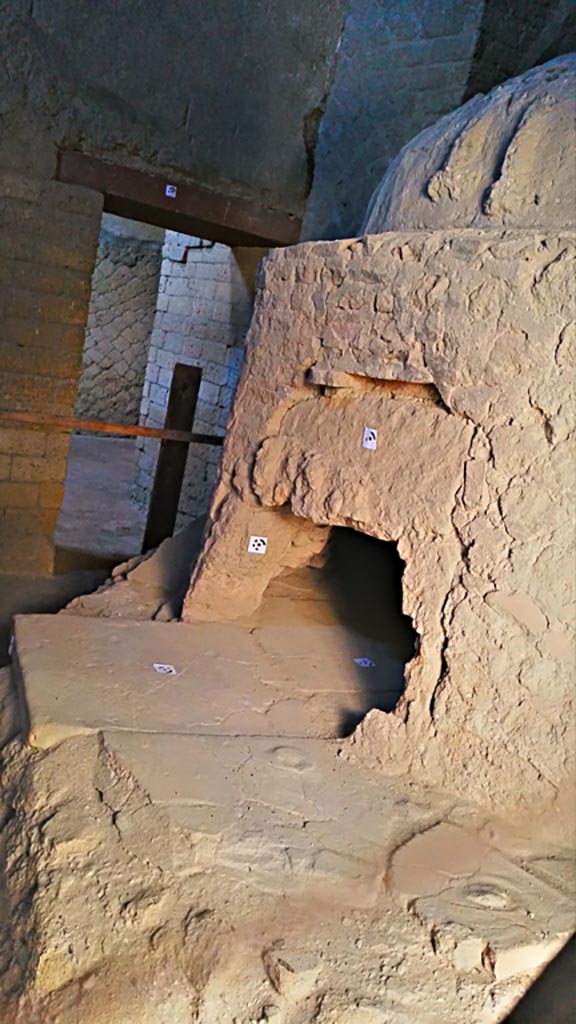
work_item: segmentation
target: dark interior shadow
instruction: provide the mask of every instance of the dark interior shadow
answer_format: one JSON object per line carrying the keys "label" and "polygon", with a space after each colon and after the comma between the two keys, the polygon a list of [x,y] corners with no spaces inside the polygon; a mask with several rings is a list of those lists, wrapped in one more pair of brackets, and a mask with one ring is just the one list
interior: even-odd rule
{"label": "dark interior shadow", "polygon": [[322,574],[322,584],[349,640],[351,655],[355,662],[359,689],[362,696],[362,708],[345,712],[340,723],[340,735],[348,735],[369,710],[375,708],[389,712],[396,706],[404,690],[404,667],[416,652],[418,639],[410,618],[402,612],[402,577],[404,566],[395,544],[376,539],[347,528],[334,528],[330,537],[328,559]]}
{"label": "dark interior shadow", "polygon": [[518,1004],[506,1018],[505,1024],[571,1024],[576,1018],[576,936],[570,940],[544,970]]}
{"label": "dark interior shadow", "polygon": [[0,667],[10,664],[9,644],[14,616],[24,614],[50,614],[58,612],[77,596],[93,592],[102,584],[108,575],[107,571],[75,571],[60,575],[36,577],[32,576],[0,575]]}
{"label": "dark interior shadow", "polygon": [[74,548],[67,548],[60,546],[55,547],[55,574],[62,574],[81,571],[101,571],[107,573],[120,563],[125,561],[128,556],[121,553],[101,554]]}

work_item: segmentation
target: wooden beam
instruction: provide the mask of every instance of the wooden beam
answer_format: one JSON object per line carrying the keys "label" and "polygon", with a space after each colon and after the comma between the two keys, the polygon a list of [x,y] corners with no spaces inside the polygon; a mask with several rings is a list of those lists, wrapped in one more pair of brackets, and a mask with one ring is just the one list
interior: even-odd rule
{"label": "wooden beam", "polygon": [[74,151],[60,151],[56,176],[60,182],[84,186],[104,194],[104,211],[231,246],[281,246],[297,243],[300,237],[301,220],[294,215],[266,207],[251,200],[221,193],[168,175],[152,174],[112,163]]}
{"label": "wooden beam", "polygon": [[220,446],[224,443],[224,436],[202,434],[176,429],[162,429],[132,425],[117,424],[95,420],[85,420],[73,418],[43,416],[25,412],[0,411],[0,424],[27,426],[40,429],[45,431],[68,432],[78,430],[128,436],[155,438],[165,441],[178,442],[186,445],[193,443]]}
{"label": "wooden beam", "polygon": [[[156,547],[165,539],[173,535],[189,448],[170,440],[162,440],[160,447],[142,547],[143,552]],[[193,425],[202,373],[199,367],[178,363],[174,366],[165,421],[166,431],[190,431]]]}

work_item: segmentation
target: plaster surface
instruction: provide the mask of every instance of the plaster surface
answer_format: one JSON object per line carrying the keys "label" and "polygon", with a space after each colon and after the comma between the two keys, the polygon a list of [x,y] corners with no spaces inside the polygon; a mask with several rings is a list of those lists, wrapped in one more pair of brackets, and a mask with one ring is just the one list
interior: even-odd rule
{"label": "plaster surface", "polygon": [[478,95],[415,137],[400,151],[375,190],[362,229],[369,234],[400,228],[431,229],[453,226],[487,228],[506,226],[553,229],[574,226],[576,215],[576,189],[571,152],[575,109],[574,90],[576,55],[569,53],[508,81],[486,95]]}

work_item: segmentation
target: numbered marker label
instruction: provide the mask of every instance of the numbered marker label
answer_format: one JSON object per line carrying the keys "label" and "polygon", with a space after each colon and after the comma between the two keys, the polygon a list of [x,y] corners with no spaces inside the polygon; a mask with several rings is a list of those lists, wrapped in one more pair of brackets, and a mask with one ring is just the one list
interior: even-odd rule
{"label": "numbered marker label", "polygon": [[378,431],[373,428],[366,427],[364,428],[362,444],[363,448],[371,450],[376,450],[378,441]]}
{"label": "numbered marker label", "polygon": [[364,657],[356,658],[355,657],[354,661],[359,667],[366,668],[371,668],[376,667],[374,662],[370,658]]}
{"label": "numbered marker label", "polygon": [[170,198],[175,198],[177,195],[177,187],[171,184],[167,184],[165,188],[165,195]]}
{"label": "numbered marker label", "polygon": [[154,671],[160,674],[165,674],[167,675],[176,674],[176,668],[172,665],[168,664],[154,663],[153,665]]}
{"label": "numbered marker label", "polygon": [[266,553],[267,547],[267,538],[260,536],[251,536],[248,545],[247,549],[249,553],[262,555]]}

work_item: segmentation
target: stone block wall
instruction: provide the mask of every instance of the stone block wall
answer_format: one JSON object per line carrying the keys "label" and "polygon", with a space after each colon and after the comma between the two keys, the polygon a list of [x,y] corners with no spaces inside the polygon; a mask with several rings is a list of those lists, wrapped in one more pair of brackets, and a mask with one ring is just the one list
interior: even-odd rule
{"label": "stone block wall", "polygon": [[[0,174],[0,226],[3,244],[0,254],[0,409],[49,416],[72,416],[81,364],[91,278],[100,227],[102,196],[98,193],[53,182],[36,181],[15,173]],[[49,573],[53,566],[53,530],[62,501],[69,436],[13,426],[0,426],[0,573]]]}
{"label": "stone block wall", "polygon": [[420,131],[459,106],[465,93],[484,5],[476,0],[410,0],[388,0],[350,0],[335,76],[320,129],[316,151],[314,181],[304,223],[304,239],[351,237],[360,231],[371,194],[399,150]]}
{"label": "stone block wall", "polygon": [[[173,369],[178,362],[202,367],[203,373],[194,426],[196,432],[224,435],[241,366],[244,340],[251,317],[256,269],[266,250],[254,248],[231,248],[173,232],[167,232],[164,245],[156,316],[151,341],[141,408],[140,423],[161,428],[164,424]],[[177,522],[177,529],[207,511],[215,484],[221,456],[221,448],[191,444]],[[146,506],[150,499],[159,444],[153,440],[143,440],[133,497],[139,505]]]}
{"label": "stone block wall", "polygon": [[82,368],[75,408],[76,417],[129,424],[138,422],[147,362],[149,344],[154,321],[161,263],[162,242],[122,236],[107,227],[109,218],[104,215],[93,278]]}

